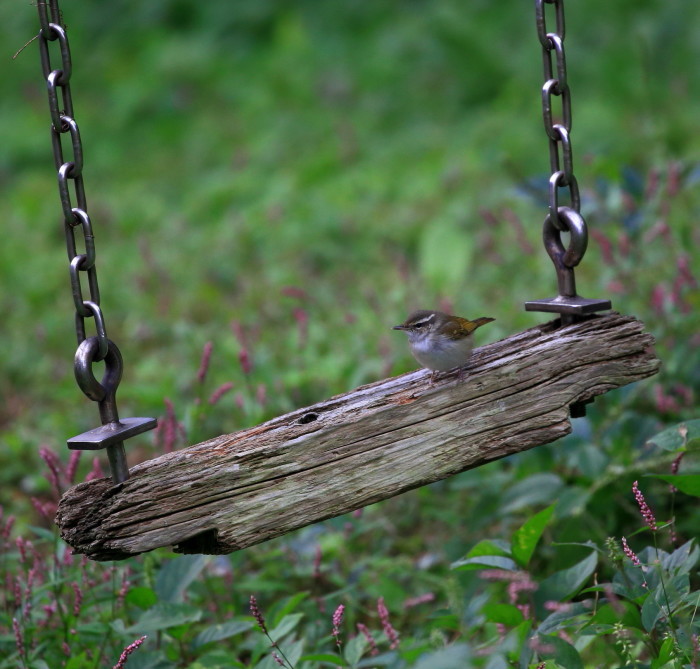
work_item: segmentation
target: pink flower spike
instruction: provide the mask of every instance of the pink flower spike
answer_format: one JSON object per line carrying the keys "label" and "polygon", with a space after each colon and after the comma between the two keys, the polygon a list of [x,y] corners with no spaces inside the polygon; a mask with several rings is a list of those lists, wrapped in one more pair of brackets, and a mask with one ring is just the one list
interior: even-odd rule
{"label": "pink flower spike", "polygon": [[197,381],[200,385],[203,384],[206,378],[210,363],[213,347],[213,343],[209,341],[204,345],[199,368],[197,374]]}
{"label": "pink flower spike", "polygon": [[390,643],[390,649],[395,650],[399,644],[399,637],[398,632],[394,629],[389,620],[389,612],[385,605],[383,597],[380,597],[377,604],[377,608],[380,620],[385,634]]}
{"label": "pink flower spike", "polygon": [[633,484],[632,489],[640,509],[642,515],[650,530],[657,531],[657,526],[655,517],[645,500],[644,496],[638,488],[638,483],[636,480]]}
{"label": "pink flower spike", "polygon": [[341,603],[336,609],[332,617],[332,633],[336,641],[336,644],[339,650],[341,650],[340,632],[339,627],[342,622],[344,614],[345,606]]}
{"label": "pink flower spike", "polygon": [[249,606],[251,615],[253,616],[262,632],[267,634],[267,630],[265,621],[262,613],[257,605],[257,601],[254,595],[250,596]]}
{"label": "pink flower spike", "polygon": [[81,457],[83,451],[79,450],[73,450],[70,455],[69,462],[66,471],[66,478],[69,484],[71,485],[75,482],[75,478],[77,470]]}
{"label": "pink flower spike", "polygon": [[16,647],[19,655],[23,660],[26,660],[26,650],[24,644],[23,636],[18,622],[16,618],[12,618],[12,623],[15,640]]}
{"label": "pink flower spike", "polygon": [[365,638],[369,646],[370,650],[370,655],[375,656],[379,654],[379,651],[376,642],[373,637],[366,625],[361,623],[357,623],[357,627],[360,632]]}
{"label": "pink flower spike", "polygon": [[622,546],[624,554],[630,559],[635,566],[641,567],[641,564],[636,554],[632,550],[629,546],[625,537],[622,537]]}
{"label": "pink flower spike", "polygon": [[123,668],[127,661],[129,656],[139,648],[143,644],[147,637],[148,636],[144,635],[125,648],[122,653],[116,665],[114,665],[113,669],[123,669]]}
{"label": "pink flower spike", "polygon": [[217,404],[220,399],[235,386],[232,382],[226,382],[218,387],[214,390],[209,398],[208,402],[211,406]]}
{"label": "pink flower spike", "polygon": [[[633,564],[641,569],[643,569],[640,561],[638,557],[634,552],[629,546],[625,537],[622,537],[622,545],[623,551],[627,557],[631,560]],[[642,584],[644,588],[648,587],[645,579]]]}

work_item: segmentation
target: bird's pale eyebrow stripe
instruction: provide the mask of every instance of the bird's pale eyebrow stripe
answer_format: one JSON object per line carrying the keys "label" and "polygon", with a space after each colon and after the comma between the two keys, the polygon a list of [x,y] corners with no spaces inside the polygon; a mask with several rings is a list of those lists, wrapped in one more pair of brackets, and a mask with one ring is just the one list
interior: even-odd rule
{"label": "bird's pale eyebrow stripe", "polygon": [[428,324],[434,321],[436,315],[432,314],[431,315],[419,321],[417,321],[415,325],[423,325]]}

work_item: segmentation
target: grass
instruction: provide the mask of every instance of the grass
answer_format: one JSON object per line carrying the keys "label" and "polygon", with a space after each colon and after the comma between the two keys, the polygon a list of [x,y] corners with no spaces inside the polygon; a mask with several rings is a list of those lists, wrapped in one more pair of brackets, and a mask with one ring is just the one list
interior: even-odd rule
{"label": "grass", "polygon": [[[546,317],[522,311],[524,300],[555,295],[555,276],[539,238],[545,212],[548,153],[540,112],[541,65],[532,8],[521,3],[393,2],[361,3],[193,3],[182,0],[63,8],[74,58],[73,97],[85,147],[85,182],[96,236],[98,273],[109,335],[122,349],[126,369],[119,395],[121,415],[166,415],[166,397],[185,432],[177,447],[245,426],[414,366],[403,341],[389,329],[416,306],[442,306],[462,315],[496,317],[480,344],[532,326]],[[360,621],[396,666],[421,666],[433,652],[445,653],[441,666],[503,666],[576,661],[525,653],[536,622],[543,622],[543,602],[521,619],[509,608],[504,623],[487,607],[511,605],[505,580],[484,582],[471,571],[449,568],[483,540],[504,541],[556,498],[560,501],[531,557],[513,569],[537,584],[588,559],[589,550],[556,544],[593,542],[602,551],[608,536],[623,537],[653,564],[653,544],[631,535],[641,524],[630,489],[636,479],[666,521],[675,516],[679,543],[659,546],[670,554],[699,533],[692,499],[642,475],[667,472],[679,449],[687,449],[681,472],[698,471],[692,440],[655,447],[652,436],[696,418],[700,362],[697,328],[698,168],[697,105],[700,7],[677,1],[614,4],[597,1],[567,4],[567,56],[572,97],[574,162],[592,242],[576,276],[582,295],[612,298],[615,309],[639,316],[655,336],[664,367],[657,378],[600,398],[567,439],[376,505],[357,517],[337,519],[227,558],[175,561],[166,551],[116,567],[116,582],[90,593],[76,621],[89,614],[104,627],[71,629],[72,588],[80,562],[41,576],[32,611],[18,618],[36,659],[54,652],[51,666],[102,666],[143,633],[150,639],[128,659],[143,666],[234,666],[273,662],[266,639],[252,629],[248,601],[254,593],[272,631],[288,616],[302,614],[277,641],[311,652],[337,653],[330,618],[343,603],[345,653]],[[49,116],[34,43],[10,62],[9,55],[37,31],[34,8],[10,3],[0,10],[9,51],[0,113],[5,132],[0,172],[6,231],[0,251],[0,305],[4,319],[0,366],[0,504],[17,522],[7,538],[4,569],[25,588],[31,564],[20,560],[15,537],[32,538],[43,556],[65,554],[47,519],[37,516],[31,498],[51,505],[57,492],[43,476],[38,446],[47,446],[67,462],[64,440],[97,424],[97,410],[74,385],[73,311],[48,134]],[[584,635],[575,620],[565,631],[587,666],[662,666],[664,635],[672,629],[662,617],[643,629],[652,642],[602,627],[599,635]],[[230,623],[249,626],[219,641],[227,660],[201,660],[215,650],[194,640],[208,628]],[[19,602],[6,594],[0,642],[7,653],[17,650],[11,621]],[[402,641],[398,652],[382,637],[377,602],[382,596]],[[152,457],[165,447],[148,436],[127,445],[133,463]],[[197,574],[178,595],[156,582],[178,568]],[[600,557],[598,582],[641,572]],[[645,593],[626,591],[631,608],[616,621],[631,631]],[[591,574],[576,593],[553,594],[561,604],[609,596],[579,593],[593,586]],[[196,382],[201,352],[212,341],[212,363],[204,385]],[[66,607],[43,628],[33,615],[54,601]],[[688,667],[693,665],[692,643],[675,639]],[[225,382],[234,386],[213,406],[206,399]],[[679,605],[678,625],[698,634]],[[117,597],[124,577],[132,586],[121,605]],[[693,568],[682,600],[697,591]],[[76,477],[82,479],[93,465],[84,457]],[[89,565],[97,580],[112,567]],[[427,594],[434,598],[409,607],[407,601]],[[65,641],[74,657],[59,654]]]}

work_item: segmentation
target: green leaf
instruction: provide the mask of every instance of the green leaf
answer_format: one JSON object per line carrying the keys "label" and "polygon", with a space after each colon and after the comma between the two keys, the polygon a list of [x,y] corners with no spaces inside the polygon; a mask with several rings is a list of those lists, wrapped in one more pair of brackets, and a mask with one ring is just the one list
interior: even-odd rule
{"label": "green leaf", "polygon": [[596,552],[592,552],[588,556],[578,563],[567,569],[556,572],[541,582],[539,590],[537,592],[537,600],[542,603],[547,600],[552,600],[561,602],[566,600],[578,592],[581,587],[594,571],[598,562],[598,556]]}
{"label": "green leaf", "polygon": [[662,643],[657,656],[651,663],[651,669],[662,669],[667,665],[674,666],[673,664],[669,664],[674,660],[674,640],[672,637],[668,637]]}
{"label": "green leaf", "polygon": [[138,622],[125,630],[126,634],[137,634],[141,635],[170,628],[173,627],[199,621],[202,616],[202,612],[201,608],[187,604],[160,603],[143,613]]}
{"label": "green leaf", "polygon": [[65,669],[86,669],[87,667],[94,666],[94,660],[92,661],[88,660],[85,652],[78,655],[74,655],[69,659],[65,665],[64,664]]}
{"label": "green leaf", "polygon": [[464,667],[469,666],[468,662],[472,656],[470,648],[466,644],[456,643],[443,649],[423,655],[413,666],[413,669],[436,669],[437,666],[441,669],[464,669]]}
{"label": "green leaf", "polygon": [[301,601],[302,601],[308,596],[308,592],[301,592],[285,599],[279,610],[276,609],[272,617],[272,625],[274,626],[278,624],[285,616],[293,611]]}
{"label": "green leaf", "polygon": [[493,568],[514,571],[518,568],[513,559],[496,556],[480,556],[482,557],[466,558],[452,563],[451,568],[457,570],[477,570],[485,568]]}
{"label": "green leaf", "polygon": [[648,444],[652,444],[664,450],[671,451],[675,451],[687,445],[690,440],[694,440],[700,438],[700,419],[694,419],[669,428],[654,436],[647,441]]}
{"label": "green leaf", "polygon": [[653,475],[653,477],[661,479],[673,485],[682,492],[689,495],[700,497],[700,474],[685,474],[673,475],[667,474],[665,475]]}
{"label": "green leaf", "polygon": [[316,654],[303,655],[299,659],[300,662],[321,662],[335,666],[343,666],[345,663],[345,659],[338,655],[329,653],[318,653]]}
{"label": "green leaf", "polygon": [[548,507],[537,513],[526,521],[513,535],[512,542],[512,552],[513,556],[522,567],[526,567],[546,527],[549,523],[553,515],[556,502]]}
{"label": "green leaf", "polygon": [[507,488],[504,492],[504,496],[506,503],[501,509],[501,514],[520,510],[524,508],[545,503],[549,503],[553,500],[557,499],[564,485],[562,479],[554,473],[538,473],[530,476]]}
{"label": "green leaf", "polygon": [[210,559],[207,555],[184,555],[168,561],[161,567],[156,579],[155,590],[160,601],[173,603],[182,601],[184,592],[190,584],[201,572]]}
{"label": "green leaf", "polygon": [[358,634],[358,635],[349,640],[345,647],[344,656],[350,666],[353,667],[358,663],[368,646],[368,642],[363,635]]}
{"label": "green leaf", "polygon": [[584,664],[576,648],[561,638],[554,636],[540,636],[539,639],[542,649],[550,647],[551,651],[546,650],[538,651],[541,657],[553,659],[557,664],[565,669],[584,669]]}
{"label": "green leaf", "polygon": [[126,601],[130,604],[142,609],[147,609],[155,605],[158,600],[158,597],[153,589],[143,586],[137,586],[130,588],[126,596]]}
{"label": "green leaf", "polygon": [[568,605],[561,610],[553,612],[541,623],[535,632],[541,635],[546,635],[571,626],[574,620],[583,615],[590,616],[591,612],[591,607],[580,602],[576,602]]}
{"label": "green leaf", "polygon": [[510,544],[501,540],[492,540],[486,539],[479,542],[469,550],[465,557],[466,558],[476,557],[488,555],[508,557],[512,557]]}
{"label": "green leaf", "polygon": [[520,624],[523,620],[523,614],[515,605],[507,604],[487,604],[482,607],[481,612],[489,622],[501,623],[509,627],[514,627]]}
{"label": "green leaf", "polygon": [[276,627],[272,629],[269,633],[272,639],[276,642],[278,642],[285,637],[285,636],[293,631],[303,617],[303,613],[297,613],[293,614],[290,614],[284,617]]}
{"label": "green leaf", "polygon": [[641,618],[644,628],[647,632],[651,632],[660,618],[664,615],[663,609],[657,601],[656,597],[651,593],[645,600],[642,606],[641,613]]}
{"label": "green leaf", "polygon": [[671,573],[688,573],[696,564],[700,555],[700,548],[696,545],[694,540],[690,540],[678,548],[672,553],[662,558],[662,564],[663,568]]}
{"label": "green leaf", "polygon": [[619,623],[628,628],[643,629],[639,609],[634,603],[626,600],[620,600],[613,606],[608,603],[602,605],[588,621],[586,624],[586,629],[591,629],[598,635],[606,635],[611,633],[615,624]]}
{"label": "green leaf", "polygon": [[253,621],[245,620],[233,620],[227,622],[210,626],[201,631],[197,636],[192,643],[192,647],[196,649],[213,642],[222,640],[251,629],[254,625]]}

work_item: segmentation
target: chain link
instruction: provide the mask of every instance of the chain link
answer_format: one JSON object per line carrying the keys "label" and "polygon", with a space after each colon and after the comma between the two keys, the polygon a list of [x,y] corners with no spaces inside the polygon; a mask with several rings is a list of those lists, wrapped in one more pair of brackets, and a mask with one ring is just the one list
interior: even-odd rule
{"label": "chain link", "polygon": [[[72,294],[75,308],[75,328],[78,344],[74,366],[77,383],[86,396],[99,403],[99,410],[102,426],[67,440],[70,449],[107,449],[113,481],[120,484],[129,477],[123,441],[133,436],[154,428],[157,422],[151,418],[129,418],[120,420],[116,400],[116,390],[121,378],[123,363],[119,349],[107,336],[104,315],[100,305],[100,294],[97,276],[95,244],[91,219],[88,213],[83,178],[83,148],[79,128],[74,116],[70,84],[72,65],[69,42],[62,23],[58,0],[39,0],[37,5],[40,25],[38,38],[42,70],[47,85],[53,153],[63,218]],[[92,368],[93,362],[104,360],[105,372],[101,382],[95,378]],[[53,68],[50,45],[57,42],[60,68]],[[85,321],[88,317],[93,319],[96,335],[87,338]],[[67,160],[64,154],[64,139],[70,137],[69,145],[72,159]],[[83,253],[79,252],[76,237],[77,228],[81,233]],[[84,295],[81,274],[86,275],[88,295]]]}
{"label": "chain link", "polygon": [[[549,181],[549,212],[544,222],[543,237],[545,248],[553,263],[557,274],[558,294],[555,298],[532,300],[525,303],[526,310],[559,313],[561,325],[569,325],[582,316],[611,308],[611,302],[606,299],[586,299],[577,294],[574,270],[584,256],[588,241],[587,225],[580,213],[580,192],[573,168],[573,153],[570,135],[572,122],[570,89],[568,83],[564,43],[565,33],[564,0],[535,0],[537,34],[542,50],[544,81],[541,91],[542,112],[545,130],[549,141],[551,175]],[[545,4],[554,5],[555,31],[548,31],[545,11]],[[574,402],[570,408],[571,417],[585,416],[585,402]],[[570,206],[559,206],[559,190],[566,187],[569,192]],[[555,120],[553,106],[553,98],[560,98],[560,121]],[[562,243],[561,232],[569,232],[568,249]]]}
{"label": "chain link", "polygon": [[[544,83],[542,90],[542,107],[544,126],[549,142],[551,176],[549,190],[549,210],[553,223],[558,230],[563,231],[567,228],[558,213],[559,205],[559,188],[568,188],[571,206],[576,213],[580,214],[580,199],[578,186],[573,167],[573,154],[570,136],[572,123],[570,91],[567,78],[566,58],[564,45],[565,29],[564,7],[563,0],[536,0],[536,20],[538,37],[542,48]],[[548,31],[545,8],[546,3],[554,5],[556,27],[554,32]],[[560,98],[560,121],[556,121],[553,106],[553,98]]]}
{"label": "chain link", "polygon": [[[42,71],[47,83],[54,161],[57,172],[59,194],[64,222],[64,231],[69,262],[71,285],[76,312],[76,333],[78,346],[86,339],[85,318],[94,318],[98,341],[98,360],[104,359],[109,349],[104,317],[100,305],[100,297],[97,273],[95,247],[92,225],[88,212],[83,179],[83,149],[79,127],[74,117],[70,81],[73,70],[69,43],[65,30],[60,24],[60,11],[56,0],[37,3],[40,23],[39,43]],[[52,67],[51,42],[58,44],[58,54],[60,58],[60,68]],[[78,254],[75,230],[80,229],[85,252]],[[72,154],[68,160],[64,157],[64,139],[66,135],[70,137],[69,145]],[[87,274],[87,285],[89,296],[84,296],[80,274]]]}

